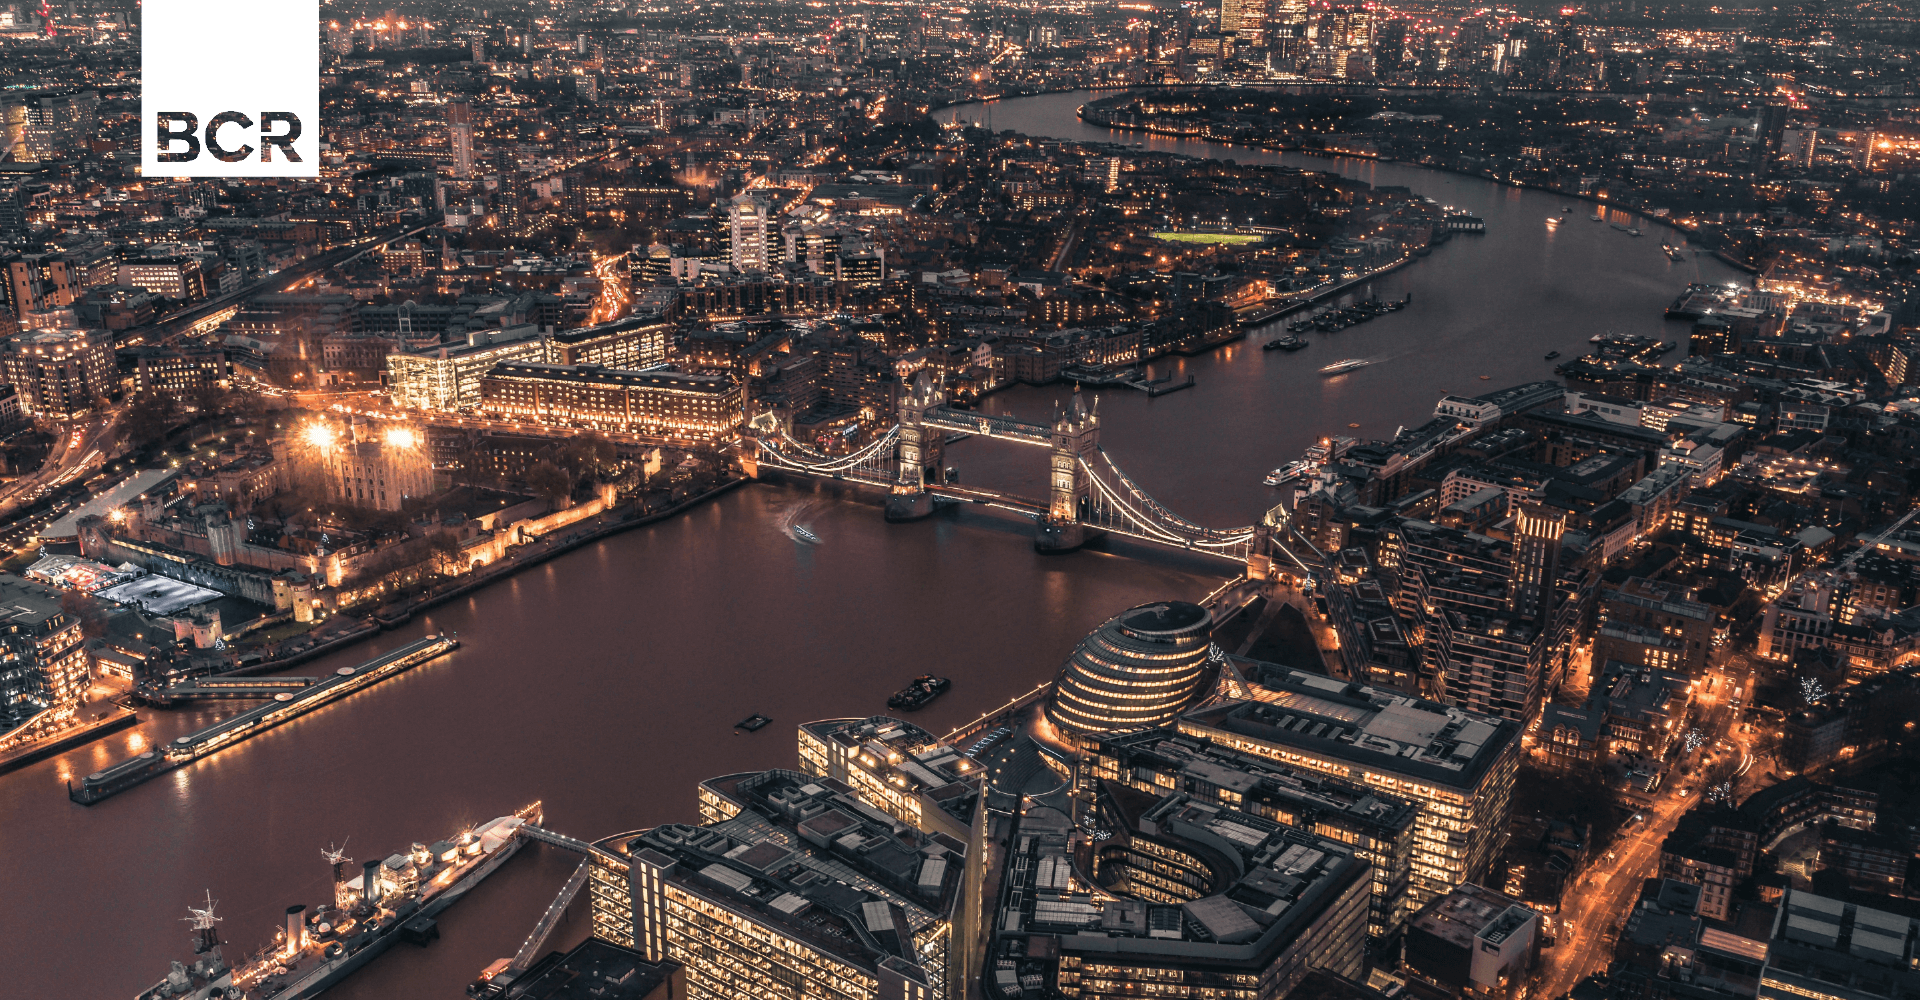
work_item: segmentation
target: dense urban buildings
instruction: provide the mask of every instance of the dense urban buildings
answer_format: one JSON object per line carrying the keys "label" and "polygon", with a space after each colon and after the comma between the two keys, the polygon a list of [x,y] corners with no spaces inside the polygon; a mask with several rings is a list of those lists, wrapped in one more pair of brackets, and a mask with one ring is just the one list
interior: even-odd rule
{"label": "dense urban buildings", "polygon": [[[505,724],[515,747],[561,748],[497,782],[393,763],[391,735],[342,710],[282,734],[384,806],[473,815],[472,788],[535,785],[569,834],[605,835],[684,764],[735,754],[666,824],[584,844],[549,829],[546,844],[582,854],[592,938],[543,960],[539,940],[474,984],[480,996],[1137,998],[1882,998],[1911,987],[1920,660],[1920,270],[1914,22],[1884,3],[1737,8],[1609,2],[1524,8],[1252,0],[1110,5],[330,6],[321,33],[318,180],[142,177],[139,6],[63,0],[0,7],[0,780],[49,790],[159,759],[176,714],[271,711],[306,688],[294,664],[403,627],[537,636],[536,679],[508,675],[518,719],[462,701],[482,637],[415,724],[458,769],[460,740]],[[20,878],[24,993],[111,996],[129,963],[66,960],[128,844],[179,816],[67,809],[56,832],[29,808],[8,821],[50,852]],[[176,845],[180,871],[217,848],[220,880],[274,870],[221,799],[250,769],[199,767],[174,788],[201,835]],[[488,597],[491,583],[538,564],[564,602],[532,625]],[[276,817],[318,831],[326,777],[278,770]],[[377,882],[447,860],[431,842],[360,869]],[[201,936],[161,995],[185,996],[221,953]],[[821,650],[812,616],[856,623],[872,641]],[[1010,627],[1035,602],[1078,643]],[[574,720],[632,704],[648,721],[594,730]],[[927,518],[879,547],[852,525]],[[648,524],[644,557],[615,558],[613,535]],[[566,712],[531,711],[554,689],[591,692]],[[325,932],[295,917],[269,949]],[[261,943],[228,922],[233,961]]]}

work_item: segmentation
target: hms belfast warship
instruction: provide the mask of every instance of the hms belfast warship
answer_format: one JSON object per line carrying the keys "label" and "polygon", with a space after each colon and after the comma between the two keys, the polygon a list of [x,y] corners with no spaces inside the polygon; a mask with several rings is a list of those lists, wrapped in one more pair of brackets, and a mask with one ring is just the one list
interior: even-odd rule
{"label": "hms belfast warship", "polygon": [[137,995],[136,1000],[306,1000],[336,984],[403,938],[420,944],[439,936],[433,917],[459,899],[515,853],[526,839],[521,828],[541,822],[540,803],[535,804],[430,845],[414,843],[408,851],[365,863],[360,874],[349,878],[344,850],[331,849],[321,852],[333,870],[334,900],[309,910],[306,906],[288,907],[285,928],[276,930],[273,942],[239,965],[229,967],[222,956],[211,895],[205,908],[189,908],[195,957],[190,965],[175,960],[167,977]]}

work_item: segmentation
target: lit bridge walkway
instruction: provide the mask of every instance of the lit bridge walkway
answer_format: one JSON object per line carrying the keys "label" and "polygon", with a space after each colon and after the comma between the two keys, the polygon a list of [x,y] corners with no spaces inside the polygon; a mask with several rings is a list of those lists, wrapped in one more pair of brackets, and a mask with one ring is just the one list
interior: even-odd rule
{"label": "lit bridge walkway", "polygon": [[530,824],[524,824],[518,829],[521,833],[535,840],[592,858],[599,858],[618,866],[622,871],[628,867],[627,860],[602,848],[563,834],[558,833]]}
{"label": "lit bridge walkway", "polygon": [[536,960],[546,941],[573,900],[587,881],[589,875],[590,861],[582,860],[507,967],[515,973],[523,972]]}

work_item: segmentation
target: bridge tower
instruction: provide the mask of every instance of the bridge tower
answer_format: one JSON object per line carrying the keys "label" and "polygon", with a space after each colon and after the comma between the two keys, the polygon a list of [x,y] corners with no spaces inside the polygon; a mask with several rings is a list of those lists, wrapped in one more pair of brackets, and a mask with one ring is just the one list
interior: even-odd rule
{"label": "bridge tower", "polygon": [[1092,411],[1087,410],[1077,386],[1071,404],[1056,415],[1051,436],[1049,512],[1036,523],[1035,548],[1043,552],[1070,552],[1084,545],[1092,532],[1084,522],[1092,500],[1090,476],[1083,462],[1092,462],[1098,450],[1100,421],[1097,412],[1097,398]]}
{"label": "bridge tower", "polygon": [[933,482],[938,482],[943,468],[945,435],[941,430],[926,426],[926,417],[929,411],[944,404],[944,396],[934,384],[929,372],[923,369],[917,375],[910,391],[902,397],[897,444],[897,476],[884,510],[886,520],[896,522],[916,520],[930,515],[934,509],[933,497],[927,492],[928,470],[932,470]]}

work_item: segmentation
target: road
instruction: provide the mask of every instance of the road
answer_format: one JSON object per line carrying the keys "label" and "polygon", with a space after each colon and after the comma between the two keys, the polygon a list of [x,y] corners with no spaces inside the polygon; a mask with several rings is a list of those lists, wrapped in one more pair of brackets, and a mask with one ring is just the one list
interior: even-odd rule
{"label": "road", "polygon": [[117,432],[118,410],[90,416],[85,422],[63,426],[54,448],[40,469],[0,488],[0,515],[35,502],[57,489],[66,486],[104,464],[108,460]]}
{"label": "road", "polygon": [[[1741,707],[1752,697],[1753,667],[1744,656],[1716,652],[1693,690],[1692,703],[1701,736],[1697,749],[1677,756],[1653,803],[1640,811],[1644,818],[1623,829],[1604,859],[1599,860],[1567,891],[1558,922],[1557,946],[1547,955],[1539,996],[1551,999],[1565,995],[1585,976],[1604,969],[1612,955],[1617,928],[1623,925],[1642,888],[1644,880],[1657,874],[1660,847],[1684,813],[1703,800],[1701,768],[1737,755],[1740,771],[1732,780],[1731,800],[1738,802],[1761,785],[1748,745],[1749,737],[1740,732]],[[1683,765],[1693,773],[1680,774]]]}
{"label": "road", "polygon": [[1612,956],[1615,926],[1622,924],[1641,891],[1643,881],[1657,873],[1660,845],[1677,824],[1681,815],[1697,800],[1666,793],[1641,812],[1646,817],[1621,833],[1609,851],[1610,862],[1603,859],[1566,892],[1566,901],[1558,918],[1557,944],[1546,959],[1547,970],[1537,995],[1550,999],[1566,995],[1586,975],[1603,969]]}

